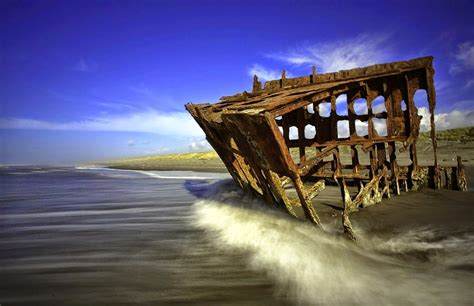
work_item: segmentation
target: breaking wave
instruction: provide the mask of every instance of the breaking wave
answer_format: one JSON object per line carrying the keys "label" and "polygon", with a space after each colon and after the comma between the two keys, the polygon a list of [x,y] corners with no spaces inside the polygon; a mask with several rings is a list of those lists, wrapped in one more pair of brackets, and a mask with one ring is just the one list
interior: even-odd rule
{"label": "breaking wave", "polygon": [[150,177],[160,179],[183,180],[211,180],[227,178],[230,176],[224,173],[197,172],[191,171],[150,171],[115,169],[108,168],[96,166],[92,166],[88,167],[84,166],[78,166],[74,168],[77,170],[85,170],[98,172],[102,175],[106,176],[115,177],[119,176],[122,177],[126,175],[127,173],[132,174],[139,174]]}
{"label": "breaking wave", "polygon": [[277,295],[288,297],[300,304],[371,305],[421,305],[470,304],[474,297],[472,290],[472,277],[474,236],[470,234],[461,234],[455,237],[443,237],[435,229],[417,228],[395,234],[389,239],[370,235],[359,230],[359,242],[354,244],[332,234],[323,233],[311,225],[292,219],[280,212],[265,208],[259,201],[246,197],[242,198],[242,194],[234,191],[229,191],[212,195],[208,199],[199,201],[193,205],[193,225],[203,230],[215,247],[232,252],[244,252],[248,258],[248,264],[252,269],[265,271],[277,285]]}

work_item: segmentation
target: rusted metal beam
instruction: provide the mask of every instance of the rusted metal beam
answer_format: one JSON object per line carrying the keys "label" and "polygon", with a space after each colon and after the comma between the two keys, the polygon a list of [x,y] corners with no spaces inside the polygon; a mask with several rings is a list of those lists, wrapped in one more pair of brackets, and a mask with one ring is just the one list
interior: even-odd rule
{"label": "rusted metal beam", "polygon": [[[402,185],[404,190],[419,190],[427,185],[438,189],[442,187],[460,190],[467,190],[465,171],[460,156],[456,167],[440,167],[438,163],[434,116],[436,99],[433,77],[432,56],[405,61],[378,65],[317,75],[314,67],[310,75],[288,79],[284,70],[281,79],[268,81],[264,85],[254,76],[251,94],[245,91],[236,95],[221,97],[222,101],[215,104],[187,104],[186,108],[204,131],[209,142],[221,158],[235,181],[241,188],[296,217],[294,206],[302,206],[305,218],[319,227],[324,227],[312,202],[328,182],[336,182],[340,187],[344,210],[342,217],[344,236],[355,241],[355,237],[349,217],[350,213],[361,207],[380,202],[382,198],[400,194]],[[417,89],[427,90],[429,103],[432,147],[434,156],[434,165],[426,167],[418,166],[416,146],[420,128],[420,118],[413,96]],[[338,115],[337,96],[346,93],[348,114]],[[354,104],[359,97],[366,100],[368,113],[359,115]],[[405,150],[409,150],[410,166],[400,166],[399,157]],[[348,137],[339,137],[341,120],[347,120]],[[374,108],[373,101],[381,95],[386,110]],[[312,138],[304,134],[307,125],[315,126],[316,133]],[[290,180],[299,198],[288,198]],[[348,184],[357,187],[358,192],[354,199],[350,196]],[[356,129],[367,127],[367,135],[359,136]],[[361,164],[364,155],[368,156],[369,164]],[[350,164],[343,164],[345,153]],[[445,179],[442,185],[441,172]],[[295,129],[298,133],[290,135]],[[382,127],[381,120],[386,123]]]}

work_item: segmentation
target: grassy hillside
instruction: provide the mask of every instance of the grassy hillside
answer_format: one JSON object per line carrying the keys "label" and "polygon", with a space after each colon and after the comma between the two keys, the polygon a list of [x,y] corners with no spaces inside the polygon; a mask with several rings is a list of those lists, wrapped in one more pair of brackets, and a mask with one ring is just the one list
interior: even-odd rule
{"label": "grassy hillside", "polygon": [[172,154],[162,155],[148,156],[115,160],[107,163],[121,163],[125,162],[130,163],[142,163],[162,161],[175,161],[198,160],[209,160],[218,159],[219,157],[215,151],[210,151],[208,152],[198,152],[188,153]]}
{"label": "grassy hillside", "polygon": [[113,168],[122,169],[145,170],[188,170],[199,171],[222,172],[226,172],[226,168],[215,151],[210,151],[208,152],[200,152],[149,156],[117,160],[101,163],[106,166]]}
{"label": "grassy hillside", "polygon": [[[436,136],[437,134],[437,139],[440,141],[451,141],[470,142],[474,141],[474,127],[468,127],[466,128],[460,128],[452,129],[441,131],[437,131]],[[430,139],[430,133],[428,132],[423,132],[425,133],[420,133],[420,140],[425,140]]]}
{"label": "grassy hillside", "polygon": [[[141,157],[117,160],[101,163],[106,166],[113,168],[124,169],[149,170],[185,170],[202,171],[225,172],[226,168],[215,151],[204,152],[173,154]],[[456,155],[461,155],[468,161],[474,160],[474,126],[467,128],[460,128],[442,131],[437,132],[438,138],[438,150],[439,160],[449,162],[455,160]],[[421,161],[425,160],[429,165],[431,157],[430,137],[429,132],[420,133],[419,152],[418,152]],[[291,153],[295,160],[298,160],[299,152],[297,148],[292,148]],[[350,156],[347,148],[342,150],[343,155]],[[307,154],[311,155],[311,149]]]}

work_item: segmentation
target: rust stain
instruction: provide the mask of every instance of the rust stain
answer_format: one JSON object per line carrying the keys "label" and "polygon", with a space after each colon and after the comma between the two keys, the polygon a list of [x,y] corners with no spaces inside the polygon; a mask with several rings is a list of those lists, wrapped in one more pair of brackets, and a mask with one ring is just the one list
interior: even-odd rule
{"label": "rust stain", "polygon": [[[204,131],[209,142],[219,155],[238,186],[297,217],[294,207],[302,206],[305,218],[319,227],[324,227],[313,201],[328,182],[339,184],[344,205],[342,220],[345,237],[356,241],[349,215],[360,207],[379,202],[392,194],[399,195],[402,189],[414,191],[426,186],[437,189],[467,190],[465,171],[460,158],[456,167],[438,166],[434,116],[436,103],[436,95],[433,78],[432,57],[424,57],[411,60],[377,65],[317,75],[314,66],[311,75],[288,79],[284,70],[281,79],[268,81],[263,85],[254,75],[252,91],[222,97],[220,102],[213,104],[186,104],[186,108]],[[426,90],[430,112],[431,136],[434,161],[433,166],[420,166],[417,159],[416,144],[419,134],[421,117],[415,104],[414,95],[417,90]],[[338,114],[337,98],[342,95],[346,95],[347,114]],[[409,166],[400,165],[398,154],[409,152]],[[298,197],[292,199],[285,188],[290,181],[293,185]],[[343,163],[341,157],[343,150],[350,151],[350,163]],[[368,154],[369,163],[363,165],[360,161],[359,154]],[[365,104],[367,112],[360,114],[355,102]],[[349,182],[359,190],[352,197],[347,186]],[[383,101],[382,106],[374,107],[373,103],[380,96]],[[361,133],[360,129],[367,129],[367,133]],[[290,152],[298,153],[294,156]]]}

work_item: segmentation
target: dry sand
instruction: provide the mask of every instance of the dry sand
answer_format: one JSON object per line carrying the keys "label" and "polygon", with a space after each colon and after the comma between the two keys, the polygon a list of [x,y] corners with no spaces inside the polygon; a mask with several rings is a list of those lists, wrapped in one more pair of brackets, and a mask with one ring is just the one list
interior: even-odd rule
{"label": "dry sand", "polygon": [[[103,165],[115,169],[164,171],[175,170],[201,171],[208,172],[227,172],[226,168],[215,152],[203,152],[199,153],[193,153],[179,154],[163,155],[144,157],[125,159],[100,163]],[[456,157],[460,154],[466,166],[474,166],[474,142],[468,142],[464,143],[457,141],[438,141],[438,160],[441,165],[456,165]],[[420,140],[417,145],[418,158],[420,165],[432,165],[434,160],[432,152],[431,141],[427,140]],[[401,164],[408,162],[408,150],[397,155],[401,160]],[[350,157],[349,152],[342,151],[342,157],[343,163],[350,163]],[[368,163],[368,156],[360,150],[360,159],[361,163]]]}

